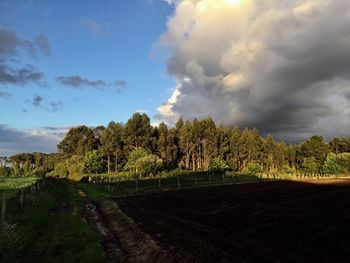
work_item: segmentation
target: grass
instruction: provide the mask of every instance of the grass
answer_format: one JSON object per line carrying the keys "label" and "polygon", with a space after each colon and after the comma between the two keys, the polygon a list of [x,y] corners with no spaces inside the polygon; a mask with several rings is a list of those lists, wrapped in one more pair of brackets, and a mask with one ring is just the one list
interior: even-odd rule
{"label": "grass", "polygon": [[34,178],[30,177],[22,177],[24,178],[16,177],[0,177],[0,191],[3,190],[18,190],[18,189],[27,187],[36,182],[40,179],[35,177]]}
{"label": "grass", "polygon": [[15,197],[8,200],[8,205],[9,211],[7,224],[3,224],[0,228],[0,262],[106,262],[106,256],[99,239],[95,233],[84,219],[79,215],[83,208],[83,203],[74,186],[64,181],[51,180],[46,180],[45,186],[27,201],[23,210],[15,209],[19,204]]}

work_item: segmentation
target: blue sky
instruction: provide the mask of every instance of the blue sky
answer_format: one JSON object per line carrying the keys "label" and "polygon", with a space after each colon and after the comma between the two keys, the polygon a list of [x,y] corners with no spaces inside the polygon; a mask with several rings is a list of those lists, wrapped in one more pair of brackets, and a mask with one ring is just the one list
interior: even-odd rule
{"label": "blue sky", "polygon": [[[0,90],[12,94],[9,98],[0,100],[0,111],[6,113],[1,115],[0,123],[5,124],[12,128],[21,129],[37,129],[43,126],[69,126],[78,124],[97,125],[105,125],[112,120],[124,122],[137,110],[145,110],[151,117],[155,112],[156,108],[169,97],[168,89],[174,86],[173,81],[166,73],[165,60],[159,55],[153,56],[154,47],[159,37],[166,29],[166,19],[172,11],[172,7],[162,1],[133,0],[123,1],[11,1],[0,1],[0,28],[12,31],[21,39],[30,41],[37,36],[42,34],[47,37],[50,47],[50,54],[46,55],[39,52],[35,55],[27,53],[23,50],[19,50],[17,58],[22,65],[27,64],[33,65],[36,70],[44,74],[42,83],[29,83],[25,85],[6,83],[0,84]],[[110,83],[120,80],[125,82],[124,88],[118,92],[117,87],[111,86],[102,91],[97,89],[82,86],[78,88],[63,85],[55,79],[60,76],[80,76],[91,81],[100,80]],[[47,105],[52,102],[59,102],[58,109],[52,112]],[[33,106],[32,101],[37,95],[42,98],[39,106]]]}
{"label": "blue sky", "polygon": [[[165,58],[157,50],[156,46],[159,38],[166,29],[167,18],[173,11],[174,7],[161,0],[131,0],[125,1],[99,0],[68,1],[20,0],[0,0],[0,30],[13,35],[22,42],[31,42],[33,51],[23,44],[14,47],[14,54],[0,53],[1,58],[6,66],[11,66],[11,70],[29,68],[43,75],[39,81],[26,81],[26,83],[0,82],[0,123],[3,133],[13,133],[13,141],[19,133],[23,138],[37,135],[46,136],[51,131],[42,127],[49,127],[62,132],[64,128],[82,124],[92,126],[107,125],[110,120],[124,122],[136,111],[144,111],[152,118],[158,106],[167,100],[174,83],[166,72]],[[0,141],[0,156],[28,150],[54,151],[56,138],[51,138],[47,147],[28,146],[21,149],[20,145],[10,145]],[[56,79],[60,77],[66,78],[72,76],[87,80],[78,87],[63,84]],[[44,36],[48,42],[45,51],[35,41],[39,36]],[[97,88],[89,85],[95,81],[102,81],[104,85]],[[6,46],[6,39],[2,36],[2,44]],[[114,85],[116,80],[120,85]]]}

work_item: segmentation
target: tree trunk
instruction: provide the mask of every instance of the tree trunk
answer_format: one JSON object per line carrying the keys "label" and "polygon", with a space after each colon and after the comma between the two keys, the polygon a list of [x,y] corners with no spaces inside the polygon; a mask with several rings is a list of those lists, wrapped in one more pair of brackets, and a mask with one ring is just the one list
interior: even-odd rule
{"label": "tree trunk", "polygon": [[108,174],[110,174],[110,155],[108,152]]}
{"label": "tree trunk", "polygon": [[118,155],[119,154],[115,153],[115,172],[118,172]]}

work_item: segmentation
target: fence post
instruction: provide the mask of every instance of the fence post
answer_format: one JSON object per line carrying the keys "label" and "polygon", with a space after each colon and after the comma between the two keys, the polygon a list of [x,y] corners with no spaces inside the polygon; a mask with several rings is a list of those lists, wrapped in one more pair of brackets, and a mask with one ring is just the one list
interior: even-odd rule
{"label": "fence post", "polygon": [[158,180],[158,184],[160,190],[161,188],[161,176],[159,176]]}
{"label": "fence post", "polygon": [[222,172],[222,183],[225,184],[225,172]]}
{"label": "fence post", "polygon": [[138,177],[138,175],[136,175],[136,181],[135,179],[136,185],[136,190],[135,188],[136,192],[136,194],[139,190]]}
{"label": "fence post", "polygon": [[178,173],[177,178],[178,189],[182,188],[181,187],[179,174]]}
{"label": "fence post", "polygon": [[24,191],[22,187],[20,190],[20,208],[23,209],[23,205],[24,193],[23,194]]}
{"label": "fence post", "polygon": [[1,219],[1,223],[5,223],[6,213],[6,205],[7,201],[5,193],[2,193],[2,206]]}

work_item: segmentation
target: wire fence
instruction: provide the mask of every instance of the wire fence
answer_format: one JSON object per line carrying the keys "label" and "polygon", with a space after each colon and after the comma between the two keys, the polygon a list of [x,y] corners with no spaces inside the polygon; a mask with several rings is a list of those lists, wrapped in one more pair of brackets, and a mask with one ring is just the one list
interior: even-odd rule
{"label": "wire fence", "polygon": [[107,193],[114,196],[136,194],[146,192],[165,190],[201,187],[226,185],[235,184],[255,183],[274,180],[300,180],[340,178],[347,175],[315,174],[308,174],[296,173],[292,174],[270,173],[260,173],[253,175],[244,175],[232,172],[192,172],[188,174],[183,173],[171,176],[164,176],[160,175],[152,177],[142,178],[141,176],[133,175],[118,177],[118,175],[88,175],[84,177],[80,185],[88,191],[89,191],[89,187],[93,187],[96,191]]}
{"label": "wire fence", "polygon": [[45,186],[45,180],[37,180],[30,183],[23,184],[23,186],[18,188],[10,189],[12,188],[2,189],[0,191],[0,205],[1,211],[0,224],[12,223],[25,207],[35,205],[37,193]]}

